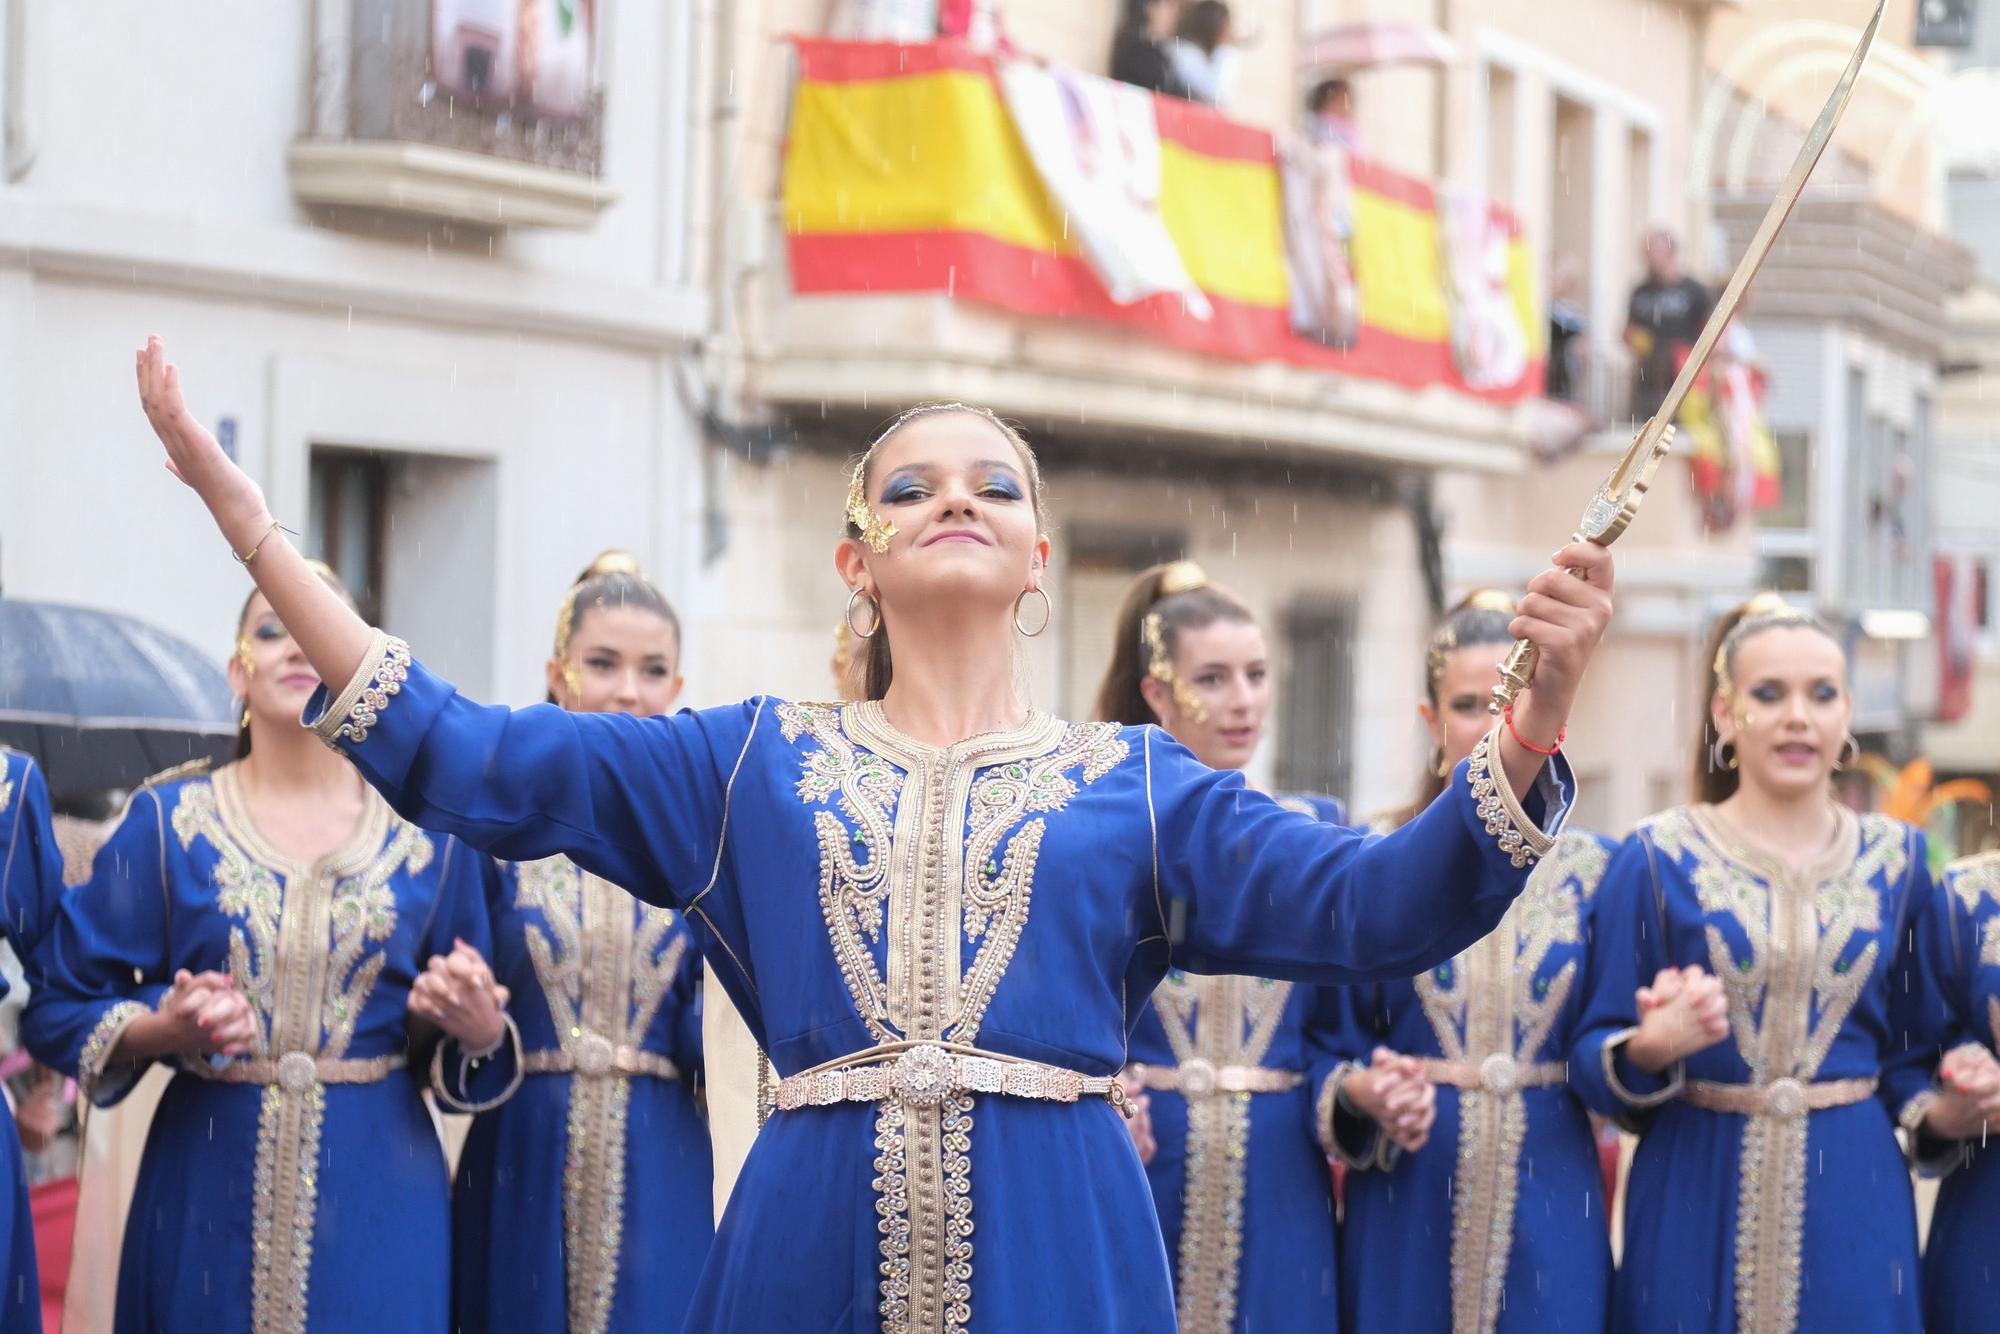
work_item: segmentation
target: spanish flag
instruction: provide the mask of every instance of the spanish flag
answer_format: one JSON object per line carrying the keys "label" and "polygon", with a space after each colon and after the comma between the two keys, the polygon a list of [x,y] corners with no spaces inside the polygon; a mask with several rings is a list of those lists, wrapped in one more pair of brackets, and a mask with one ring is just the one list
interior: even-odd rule
{"label": "spanish flag", "polygon": [[1124,325],[1200,353],[1241,361],[1278,361],[1417,388],[1437,385],[1493,401],[1514,402],[1540,389],[1544,335],[1525,246],[1510,216],[1493,209],[1505,240],[1503,287],[1528,351],[1521,373],[1510,383],[1473,388],[1453,358],[1454,309],[1436,193],[1431,186],[1360,159],[1350,159],[1351,263],[1362,319],[1349,345],[1336,349],[1292,329],[1285,244],[1285,215],[1276,144],[1271,134],[1177,99],[1153,98],[1161,153],[1159,212],[1189,274],[1212,308],[1204,319],[1178,296],[1162,293],[1123,306],[1111,299],[1054,204],[1000,94],[994,59],[956,42],[904,45],[801,39],[783,175],[783,206],[794,288],[800,295],[941,292],[1026,315]]}

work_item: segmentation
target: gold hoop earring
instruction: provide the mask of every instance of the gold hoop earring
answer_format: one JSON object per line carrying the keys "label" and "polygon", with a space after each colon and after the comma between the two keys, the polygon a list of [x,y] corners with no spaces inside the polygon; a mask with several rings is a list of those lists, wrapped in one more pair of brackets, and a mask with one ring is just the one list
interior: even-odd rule
{"label": "gold hoop earring", "polygon": [[[1836,760],[1835,771],[1845,771],[1852,768],[1857,764],[1863,753],[1857,738],[1849,731],[1844,740],[1843,745]],[[1851,748],[1853,758],[1847,758]]]}
{"label": "gold hoop earring", "polygon": [[1451,771],[1451,767],[1447,760],[1442,745],[1434,745],[1430,755],[1429,766],[1434,775],[1441,778],[1449,778]]}
{"label": "gold hoop earring", "polygon": [[1719,771],[1733,771],[1738,768],[1739,762],[1734,744],[1719,737],[1711,747],[1710,754],[1712,769]]}
{"label": "gold hoop earring", "polygon": [[[1014,625],[1017,631],[1025,637],[1037,637],[1046,631],[1052,621],[1053,609],[1049,595],[1040,587],[1026,589],[1018,596],[1014,605]],[[1044,619],[1038,627],[1031,631],[1022,626],[1020,615],[1021,604],[1030,593],[1041,596],[1045,611]]]}
{"label": "gold hoop earring", "polygon": [[[851,591],[844,614],[844,618],[849,632],[858,639],[870,639],[881,627],[881,616],[879,603],[861,587],[858,586]],[[852,615],[857,599],[866,599],[873,613],[873,619],[869,628],[865,632],[853,624]]]}
{"label": "gold hoop earring", "polygon": [[250,711],[246,700],[239,717],[239,730],[246,730],[250,724]]}

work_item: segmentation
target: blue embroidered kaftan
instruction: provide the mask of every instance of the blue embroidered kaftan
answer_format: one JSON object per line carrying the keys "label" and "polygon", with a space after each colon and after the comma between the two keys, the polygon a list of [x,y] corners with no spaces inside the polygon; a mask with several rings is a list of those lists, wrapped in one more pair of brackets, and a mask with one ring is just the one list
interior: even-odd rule
{"label": "blue embroidered kaftan", "polygon": [[[1618,851],[1597,893],[1582,1030],[1570,1053],[1569,1080],[1590,1106],[1642,1130],[1627,1190],[1623,1260],[1613,1288],[1613,1329],[1644,1334],[1788,1334],[1792,1330],[1914,1334],[1919,1327],[1916,1239],[1910,1180],[1893,1129],[1913,1079],[1923,1085],[1935,1060],[1918,1013],[1922,989],[1911,941],[1938,908],[1918,833],[1887,817],[1840,814],[1841,828],[1827,856],[1797,872],[1741,839],[1709,805],[1672,810],[1641,827]],[[1699,964],[1726,985],[1732,1036],[1696,1054],[1664,1078],[1646,1076],[1622,1052],[1636,1021],[1635,991],[1664,967]],[[1715,1100],[1758,1098],[1758,1113],[1714,1109]]]}
{"label": "blue embroidered kaftan", "polygon": [[504,1049],[468,1080],[449,1041],[437,1061],[446,1105],[480,1106],[459,1161],[453,1195],[454,1316],[461,1330],[567,1330],[569,1334],[678,1330],[686,1315],[712,1234],[710,1143],[692,1094],[701,1075],[699,957],[679,913],[638,903],[626,892],[559,857],[504,865],[491,911],[495,976],[512,992],[508,1010],[518,1026],[518,1049]]}
{"label": "blue embroidered kaftan", "polygon": [[1584,1006],[1583,982],[1593,896],[1609,862],[1611,843],[1586,834],[1566,832],[1492,935],[1417,978],[1343,989],[1343,1030],[1335,1045],[1345,1060],[1365,1067],[1377,1045],[1425,1059],[1437,1084],[1437,1117],[1427,1144],[1413,1155],[1400,1152],[1371,1121],[1338,1108],[1334,1088],[1321,1105],[1321,1132],[1348,1166],[1341,1245],[1342,1311],[1349,1330],[1434,1330],[1465,1334],[1602,1334],[1608,1315],[1612,1270],[1600,1159],[1588,1115],[1565,1081],[1564,1063]]}
{"label": "blue embroidered kaftan", "polygon": [[[566,854],[587,870],[685,913],[710,966],[783,1076],[781,1108],[757,1139],[713,1245],[688,1330],[1009,1330],[1055,1328],[1175,1329],[1166,1259],[1137,1157],[1112,1105],[1077,1091],[1119,1069],[1136,1009],[1170,967],[1331,983],[1415,972],[1461,949],[1498,921],[1544,841],[1479,748],[1442,798],[1398,836],[1376,839],[1310,819],[1245,788],[1240,774],[1209,771],[1156,729],[1064,723],[1037,712],[1022,726],[935,749],[897,732],[878,704],[804,705],[765,699],[665,719],[475,706],[381,635],[356,674],[316,721],[408,817],[514,859]],[[894,1069],[800,1073],[882,1047],[900,1056]],[[1561,793],[1549,779],[1531,804],[1561,818]]]}
{"label": "blue embroidered kaftan", "polygon": [[115,1327],[122,1334],[201,1330],[206,1334],[444,1333],[448,1326],[448,1177],[436,1130],[407,1065],[407,993],[417,971],[459,939],[489,949],[484,904],[491,863],[453,840],[407,824],[371,793],[353,836],[317,864],[299,864],[268,843],[251,819],[234,765],[207,776],[165,780],[139,790],[96,859],[91,879],[67,893],[39,955],[48,984],[34,993],[23,1022],[25,1041],[40,1059],[77,1077],[83,1096],[102,1107],[118,1102],[143,1073],[142,1064],[107,1060],[126,1024],[157,1006],[177,969],[227,971],[256,1008],[262,1032],[253,1058],[184,1061],[163,1094],[150,1129],[130,1210],[118,1276]]}
{"label": "blue embroidered kaftan", "polygon": [[[33,954],[62,891],[62,860],[52,832],[49,794],[39,769],[28,756],[0,746],[0,927],[22,964],[31,987],[39,986]],[[42,1327],[37,1263],[20,1146],[11,1112],[0,1099],[0,1260],[5,1260],[4,1289],[0,1289],[0,1334],[38,1334]],[[0,997],[6,994],[5,982],[0,980]]]}

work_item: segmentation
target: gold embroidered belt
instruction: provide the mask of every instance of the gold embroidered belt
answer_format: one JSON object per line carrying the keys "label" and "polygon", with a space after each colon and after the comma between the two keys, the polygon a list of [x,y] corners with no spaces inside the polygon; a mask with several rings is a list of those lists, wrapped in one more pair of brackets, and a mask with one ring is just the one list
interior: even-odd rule
{"label": "gold embroidered belt", "polygon": [[568,1048],[531,1051],[522,1056],[521,1067],[523,1074],[574,1073],[589,1077],[623,1077],[646,1076],[673,1081],[681,1078],[677,1065],[665,1056],[626,1044],[614,1044],[601,1035],[587,1030]]}
{"label": "gold embroidered belt", "polygon": [[1424,1074],[1430,1083],[1463,1089],[1505,1093],[1524,1088],[1554,1085],[1566,1082],[1567,1070],[1565,1062],[1522,1062],[1505,1053],[1493,1053],[1479,1062],[1424,1059]]}
{"label": "gold embroidered belt", "polygon": [[1174,1066],[1134,1063],[1119,1077],[1129,1087],[1137,1087],[1152,1091],[1175,1091],[1192,1100],[1223,1093],[1262,1093],[1287,1091],[1303,1085],[1305,1077],[1301,1072],[1258,1066],[1232,1065],[1217,1066],[1202,1058],[1195,1058]]}
{"label": "gold embroidered belt", "polygon": [[779,1080],[776,1108],[782,1111],[847,1102],[877,1102],[892,1098],[914,1106],[932,1106],[959,1092],[990,1093],[1071,1104],[1086,1096],[1102,1096],[1130,1116],[1122,1085],[1112,1076],[1090,1076],[1029,1060],[942,1042],[895,1042],[858,1052]]}
{"label": "gold embroidered belt", "polygon": [[275,1059],[265,1057],[235,1058],[218,1067],[203,1059],[183,1059],[181,1068],[203,1079],[232,1084],[277,1085],[289,1092],[301,1093],[316,1083],[324,1085],[375,1083],[407,1067],[408,1053],[398,1052],[371,1058],[332,1058],[294,1051]]}
{"label": "gold embroidered belt", "polygon": [[1878,1081],[1871,1077],[1812,1083],[1784,1076],[1763,1085],[1744,1085],[1689,1079],[1681,1096],[1689,1104],[1708,1110],[1742,1115],[1792,1119],[1813,1111],[1863,1102],[1874,1094]]}

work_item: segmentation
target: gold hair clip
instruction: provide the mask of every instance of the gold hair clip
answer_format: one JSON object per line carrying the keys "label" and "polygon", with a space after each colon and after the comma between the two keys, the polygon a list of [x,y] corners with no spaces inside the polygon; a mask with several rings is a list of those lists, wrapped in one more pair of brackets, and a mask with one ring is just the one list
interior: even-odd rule
{"label": "gold hair clip", "polygon": [[855,465],[851,477],[846,506],[846,518],[859,532],[860,540],[879,555],[887,551],[890,539],[899,532],[894,524],[885,520],[867,501],[864,486],[865,459]]}
{"label": "gold hair clip", "polygon": [[1178,675],[1166,647],[1163,617],[1157,612],[1149,612],[1141,621],[1141,635],[1148,654],[1147,675],[1170,688],[1177,708],[1197,724],[1208,722],[1208,713],[1204,704]]}
{"label": "gold hair clip", "polygon": [[248,636],[238,635],[235,647],[235,657],[247,677],[254,678],[258,669],[251,641]]}
{"label": "gold hair clip", "polygon": [[1184,559],[1171,562],[1161,573],[1158,580],[1158,597],[1163,598],[1197,590],[1208,586],[1209,581],[1203,568],[1193,561]]}

